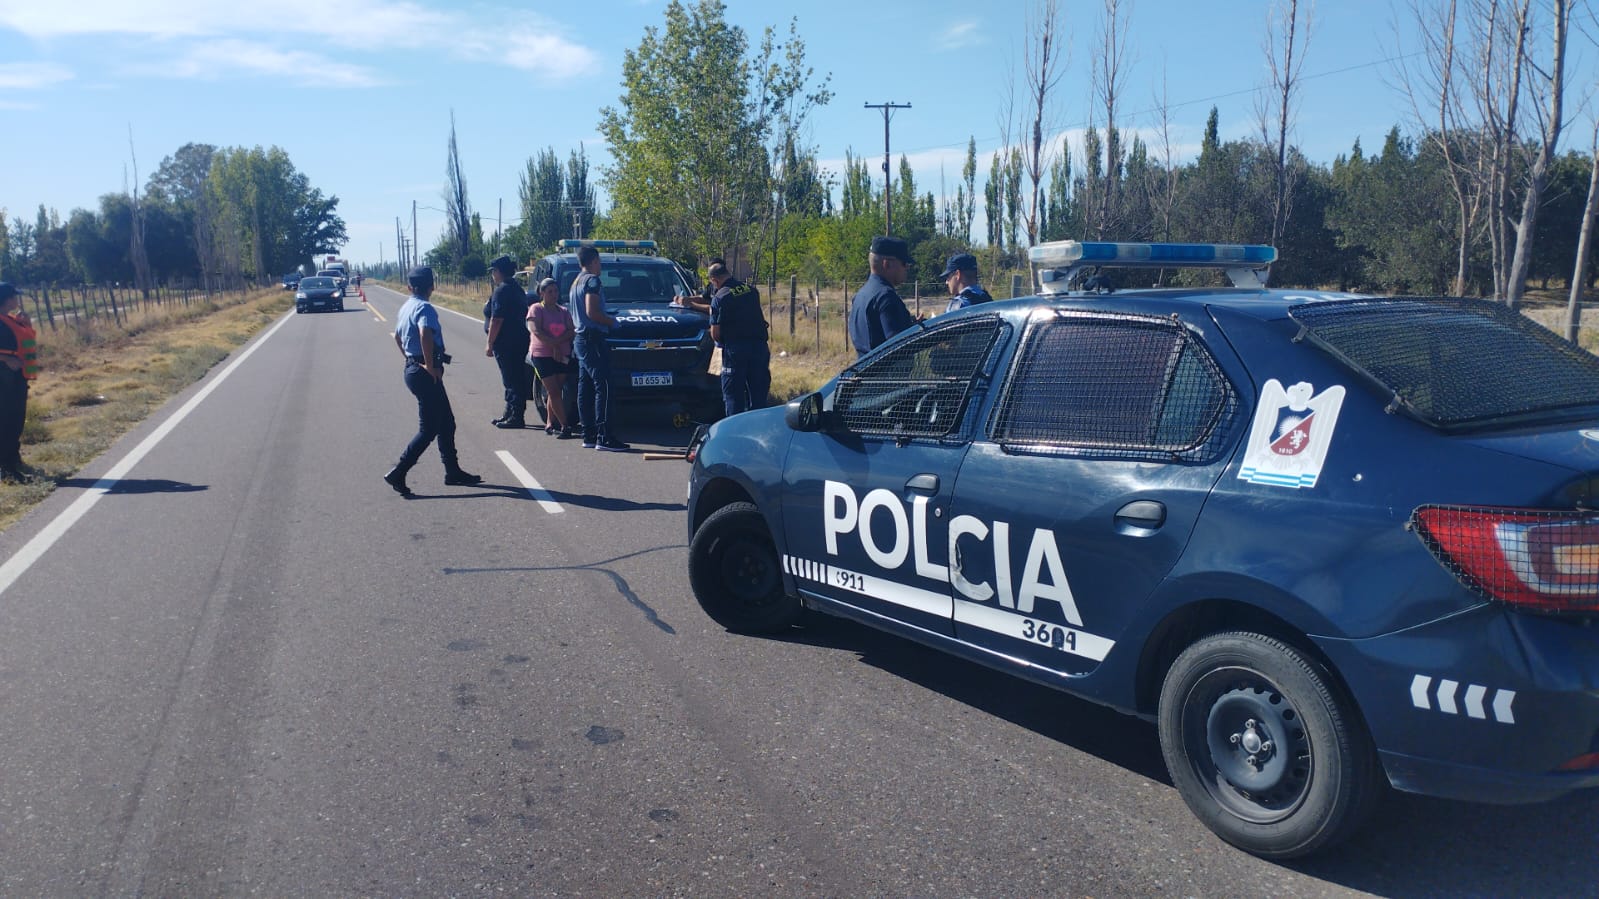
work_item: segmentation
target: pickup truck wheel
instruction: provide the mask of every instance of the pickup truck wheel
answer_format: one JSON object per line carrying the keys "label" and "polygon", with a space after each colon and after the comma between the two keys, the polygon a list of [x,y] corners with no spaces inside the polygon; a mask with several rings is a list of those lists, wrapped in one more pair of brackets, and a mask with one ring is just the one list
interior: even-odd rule
{"label": "pickup truck wheel", "polygon": [[1168,769],[1186,804],[1202,822],[1229,843],[1264,858],[1291,858],[1309,854],[1346,838],[1361,822],[1379,794],[1378,765],[1361,721],[1327,672],[1308,655],[1280,640],[1257,633],[1235,632],[1209,635],[1180,653],[1164,680],[1159,702],[1158,731]]}
{"label": "pickup truck wheel", "polygon": [[793,626],[803,611],[799,600],[784,593],[781,564],[763,517],[753,504],[741,502],[729,504],[710,515],[694,534],[689,547],[689,570],[691,585],[697,601],[712,620],[735,632],[770,634]]}

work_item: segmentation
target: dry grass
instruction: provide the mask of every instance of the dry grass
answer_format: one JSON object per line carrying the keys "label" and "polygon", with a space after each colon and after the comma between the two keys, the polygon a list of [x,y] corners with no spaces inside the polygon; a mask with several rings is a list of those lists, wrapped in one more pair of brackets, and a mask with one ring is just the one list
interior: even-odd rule
{"label": "dry grass", "polygon": [[23,462],[40,477],[30,484],[0,483],[0,528],[7,527],[51,492],[58,481],[71,476],[182,389],[200,379],[212,367],[291,306],[293,296],[275,288],[242,295],[226,294],[213,301],[131,310],[121,326],[101,319],[51,328],[39,321],[41,373],[31,392],[22,440]]}

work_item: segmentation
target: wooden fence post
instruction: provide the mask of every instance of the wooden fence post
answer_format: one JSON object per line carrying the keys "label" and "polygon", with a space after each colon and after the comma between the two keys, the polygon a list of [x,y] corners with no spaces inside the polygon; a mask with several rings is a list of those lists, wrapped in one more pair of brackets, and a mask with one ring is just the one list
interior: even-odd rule
{"label": "wooden fence post", "polygon": [[789,332],[790,338],[794,336],[796,331],[797,283],[797,275],[791,275],[790,280],[789,313]]}

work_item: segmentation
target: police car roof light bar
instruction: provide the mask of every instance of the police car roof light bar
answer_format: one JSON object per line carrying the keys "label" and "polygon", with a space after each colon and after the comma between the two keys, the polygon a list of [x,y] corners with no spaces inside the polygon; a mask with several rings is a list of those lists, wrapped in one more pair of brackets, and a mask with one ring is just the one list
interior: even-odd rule
{"label": "police car roof light bar", "polygon": [[1216,268],[1225,270],[1236,287],[1264,287],[1266,272],[1277,257],[1276,248],[1264,245],[1110,242],[1083,242],[1068,240],[1043,243],[1028,249],[1029,259],[1036,271],[1042,294],[1069,292],[1080,270],[1093,267],[1172,268]]}
{"label": "police car roof light bar", "polygon": [[589,246],[602,251],[612,251],[635,250],[652,252],[658,250],[658,243],[653,240],[580,239],[579,239],[564,239],[559,242],[560,249],[567,251],[573,251],[584,246]]}

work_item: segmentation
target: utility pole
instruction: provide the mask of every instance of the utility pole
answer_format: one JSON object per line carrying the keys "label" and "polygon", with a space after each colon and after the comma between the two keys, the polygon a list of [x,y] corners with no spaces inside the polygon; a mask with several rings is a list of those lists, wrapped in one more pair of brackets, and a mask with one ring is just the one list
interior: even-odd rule
{"label": "utility pole", "polygon": [[495,254],[499,254],[500,245],[503,228],[503,198],[498,198],[497,229],[495,239]]}
{"label": "utility pole", "polygon": [[911,103],[900,104],[889,102],[878,104],[865,103],[863,108],[882,109],[884,124],[884,142],[885,148],[882,168],[885,175],[885,235],[892,235],[892,179],[890,167],[890,118],[892,109],[911,109]]}
{"label": "utility pole", "polygon": [[413,199],[412,222],[411,249],[413,259],[412,262],[413,267],[421,263],[416,253],[417,243],[417,203]]}

